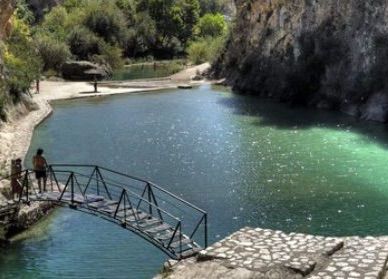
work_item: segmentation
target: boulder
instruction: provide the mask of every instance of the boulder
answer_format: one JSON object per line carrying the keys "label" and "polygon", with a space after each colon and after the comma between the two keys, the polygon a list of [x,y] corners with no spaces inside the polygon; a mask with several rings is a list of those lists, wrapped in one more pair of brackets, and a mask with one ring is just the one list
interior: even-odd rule
{"label": "boulder", "polygon": [[112,74],[111,69],[105,66],[95,64],[88,61],[70,61],[65,63],[62,67],[62,74],[63,78],[69,80],[86,81],[90,81],[96,78],[99,80],[109,77]]}
{"label": "boulder", "polygon": [[361,108],[361,118],[364,120],[369,120],[381,122],[387,122],[388,120],[388,96],[382,92],[381,92],[373,94],[370,98],[369,96],[369,98],[365,105],[364,104]]}

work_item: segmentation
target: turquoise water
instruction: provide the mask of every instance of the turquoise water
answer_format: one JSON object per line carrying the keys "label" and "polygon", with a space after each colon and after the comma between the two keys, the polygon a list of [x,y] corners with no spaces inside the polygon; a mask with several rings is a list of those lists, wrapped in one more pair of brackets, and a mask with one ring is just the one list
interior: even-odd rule
{"label": "turquoise water", "polygon": [[[388,234],[388,153],[388,132],[384,125],[358,121],[340,114],[328,112],[289,107],[249,97],[237,96],[220,88],[204,86],[190,91],[175,91],[67,101],[55,104],[55,113],[36,130],[27,161],[39,145],[46,150],[48,160],[53,163],[90,163],[104,166],[152,180],[209,212],[209,237],[212,243],[245,226],[252,226],[327,235],[371,234],[376,235]],[[49,218],[18,239],[15,244],[0,253],[0,278],[150,278],[159,271],[166,257],[154,247],[138,237],[101,219],[66,209],[59,209]]]}

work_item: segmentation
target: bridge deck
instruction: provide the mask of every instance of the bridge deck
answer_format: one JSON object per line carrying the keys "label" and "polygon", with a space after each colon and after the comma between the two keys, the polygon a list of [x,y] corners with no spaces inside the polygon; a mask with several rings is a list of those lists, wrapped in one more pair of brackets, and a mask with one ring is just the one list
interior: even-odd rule
{"label": "bridge deck", "polygon": [[12,175],[5,179],[12,179],[18,183],[21,189],[16,204],[27,203],[34,201],[47,201],[66,206],[80,211],[99,216],[137,234],[160,249],[174,259],[181,259],[193,256],[202,249],[198,241],[202,241],[207,248],[207,213],[197,207],[151,182],[101,167],[92,165],[49,165],[48,170],[47,192],[39,193],[33,170],[26,170]]}
{"label": "bridge deck", "polygon": [[[123,227],[132,230],[136,230],[144,234],[149,238],[153,240],[166,249],[173,251],[177,258],[182,259],[194,256],[203,249],[197,243],[188,236],[179,231],[175,232],[175,228],[166,222],[138,209],[128,206],[124,207],[119,205],[119,201],[106,199],[106,197],[92,194],[86,195],[79,194],[66,192],[61,196],[62,193],[58,191],[50,191],[41,193],[31,193],[29,196],[29,201],[48,201],[58,203],[65,203],[69,205],[74,209],[83,209],[113,220]],[[26,201],[24,197],[22,200]]]}

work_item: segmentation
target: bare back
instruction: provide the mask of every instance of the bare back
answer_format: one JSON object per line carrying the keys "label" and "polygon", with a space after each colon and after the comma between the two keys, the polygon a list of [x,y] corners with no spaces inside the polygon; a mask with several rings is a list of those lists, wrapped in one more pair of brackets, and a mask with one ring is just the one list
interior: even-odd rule
{"label": "bare back", "polygon": [[33,158],[33,164],[34,170],[45,170],[47,163],[45,158],[41,155],[35,155]]}

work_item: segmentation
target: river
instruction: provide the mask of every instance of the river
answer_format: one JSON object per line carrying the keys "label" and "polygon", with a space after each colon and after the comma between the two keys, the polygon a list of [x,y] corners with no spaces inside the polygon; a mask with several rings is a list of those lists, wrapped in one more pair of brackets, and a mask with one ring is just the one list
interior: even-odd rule
{"label": "river", "polygon": [[[250,226],[327,235],[388,235],[388,133],[384,125],[356,120],[338,113],[297,108],[249,97],[235,95],[222,88],[204,86],[189,91],[181,90],[56,102],[54,114],[36,129],[27,158],[28,162],[37,147],[43,147],[50,163],[90,163],[104,166],[151,180],[209,212],[209,238],[212,243],[243,227]],[[150,278],[160,270],[166,256],[144,240],[104,220],[67,209],[58,209],[48,218],[17,238],[12,246],[0,253],[0,278]]]}

